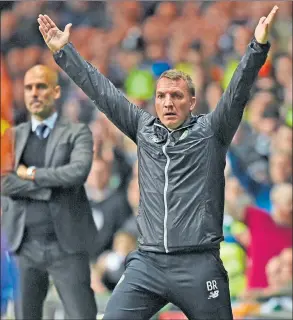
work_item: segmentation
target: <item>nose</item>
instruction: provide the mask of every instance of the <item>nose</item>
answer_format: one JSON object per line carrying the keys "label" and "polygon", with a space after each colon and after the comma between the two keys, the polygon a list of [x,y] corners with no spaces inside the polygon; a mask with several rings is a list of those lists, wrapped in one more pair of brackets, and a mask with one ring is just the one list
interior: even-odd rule
{"label": "nose", "polygon": [[31,93],[33,97],[37,97],[38,95],[38,89],[34,86],[33,85],[31,92]]}
{"label": "nose", "polygon": [[164,107],[168,108],[173,107],[173,102],[170,95],[167,94],[165,98],[164,105]]}

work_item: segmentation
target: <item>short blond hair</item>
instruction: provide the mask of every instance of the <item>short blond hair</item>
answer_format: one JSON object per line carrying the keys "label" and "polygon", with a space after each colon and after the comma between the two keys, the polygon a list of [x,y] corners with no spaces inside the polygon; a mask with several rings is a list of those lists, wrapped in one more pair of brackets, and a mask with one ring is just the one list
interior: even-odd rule
{"label": "short blond hair", "polygon": [[195,87],[193,82],[190,76],[186,73],[182,71],[174,69],[169,69],[161,74],[158,80],[158,81],[162,78],[167,78],[173,80],[177,80],[181,79],[185,81],[187,84],[190,95],[193,97],[195,96]]}

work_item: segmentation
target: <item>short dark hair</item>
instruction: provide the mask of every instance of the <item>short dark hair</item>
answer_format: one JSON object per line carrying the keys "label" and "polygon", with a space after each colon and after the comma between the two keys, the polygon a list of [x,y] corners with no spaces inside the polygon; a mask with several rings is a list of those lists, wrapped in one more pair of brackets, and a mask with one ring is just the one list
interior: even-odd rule
{"label": "short dark hair", "polygon": [[177,80],[181,79],[185,81],[187,84],[190,95],[193,97],[195,96],[195,87],[193,82],[190,76],[186,73],[182,71],[174,69],[169,69],[161,74],[158,80],[158,81],[162,78],[167,78],[173,80]]}

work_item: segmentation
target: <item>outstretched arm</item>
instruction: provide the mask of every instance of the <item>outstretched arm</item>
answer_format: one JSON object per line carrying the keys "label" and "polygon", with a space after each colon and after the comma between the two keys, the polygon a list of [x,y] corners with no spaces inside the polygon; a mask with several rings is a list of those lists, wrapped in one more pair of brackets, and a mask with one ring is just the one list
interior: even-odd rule
{"label": "outstretched arm", "polygon": [[262,17],[259,22],[255,30],[254,37],[255,37],[250,43],[245,54],[233,75],[229,85],[222,96],[215,110],[207,115],[212,129],[224,145],[229,145],[241,121],[245,105],[249,99],[250,91],[260,69],[266,60],[270,46],[268,42],[268,33],[273,21],[278,8],[276,5],[267,17]]}
{"label": "outstretched arm", "polygon": [[116,89],[114,85],[94,67],[80,56],[71,43],[69,43],[69,39],[71,24],[68,24],[63,32],[59,30],[53,21],[46,15],[39,15],[38,21],[40,26],[39,29],[49,49],[53,52],[55,61],[68,75],[88,96],[96,105],[119,129],[136,142],[136,135],[141,117],[150,117],[150,115],[129,102],[120,91]]}

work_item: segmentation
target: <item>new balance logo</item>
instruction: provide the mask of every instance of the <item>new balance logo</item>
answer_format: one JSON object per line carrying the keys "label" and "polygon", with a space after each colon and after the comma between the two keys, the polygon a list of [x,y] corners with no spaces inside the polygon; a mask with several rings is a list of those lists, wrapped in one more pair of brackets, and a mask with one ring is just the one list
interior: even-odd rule
{"label": "new balance logo", "polygon": [[219,289],[218,291],[216,280],[211,280],[213,281],[207,281],[206,283],[207,289],[209,293],[208,299],[215,298],[217,298],[219,295]]}
{"label": "new balance logo", "polygon": [[209,296],[208,299],[215,298],[217,298],[219,295],[219,290],[215,290],[217,291],[211,291]]}

